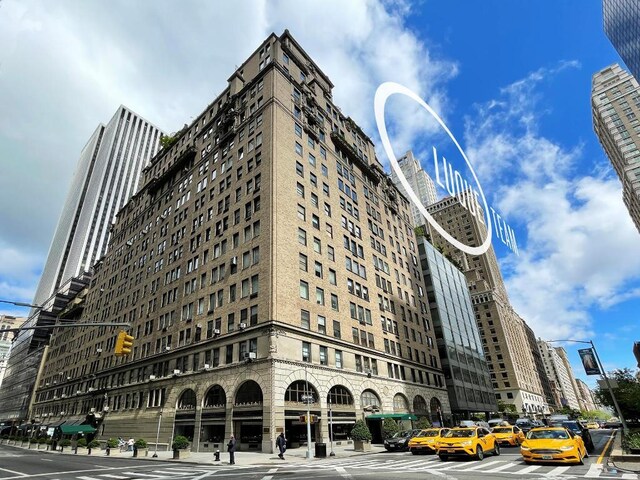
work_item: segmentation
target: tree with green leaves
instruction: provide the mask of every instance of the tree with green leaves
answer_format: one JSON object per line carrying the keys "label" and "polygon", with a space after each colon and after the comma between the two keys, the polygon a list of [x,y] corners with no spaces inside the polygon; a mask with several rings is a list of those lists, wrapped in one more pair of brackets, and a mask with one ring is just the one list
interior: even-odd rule
{"label": "tree with green leaves", "polygon": [[[624,369],[619,369],[609,373],[611,379],[617,381],[617,388],[614,389],[614,393],[622,414],[625,420],[640,419],[640,382],[631,369],[626,368]],[[600,404],[614,409],[614,404],[608,388],[600,388],[594,393]]]}
{"label": "tree with green leaves", "polygon": [[432,424],[431,420],[427,417],[420,417],[417,422],[416,427],[416,428],[423,429],[431,428]]}
{"label": "tree with green leaves", "polygon": [[354,441],[371,441],[372,437],[371,432],[366,424],[363,420],[359,420],[355,422],[355,423],[353,428],[350,433],[351,437]]}
{"label": "tree with green leaves", "polygon": [[393,435],[401,430],[399,425],[394,419],[390,418],[384,418],[382,428],[384,438],[388,438],[393,436]]}

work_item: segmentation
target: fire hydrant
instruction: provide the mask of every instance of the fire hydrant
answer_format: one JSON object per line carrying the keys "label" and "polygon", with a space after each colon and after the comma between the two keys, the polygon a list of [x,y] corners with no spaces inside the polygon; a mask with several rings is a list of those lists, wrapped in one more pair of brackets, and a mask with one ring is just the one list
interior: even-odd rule
{"label": "fire hydrant", "polygon": [[220,461],[220,451],[218,450],[217,449],[214,453],[214,461]]}

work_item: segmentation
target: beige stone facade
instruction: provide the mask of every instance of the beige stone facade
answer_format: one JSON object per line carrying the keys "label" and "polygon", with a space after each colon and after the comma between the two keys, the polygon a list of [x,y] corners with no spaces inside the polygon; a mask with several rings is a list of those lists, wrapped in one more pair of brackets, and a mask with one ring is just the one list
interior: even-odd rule
{"label": "beige stone facade", "polygon": [[[89,321],[129,321],[135,341],[132,355],[118,358],[112,355],[117,331],[104,326],[55,335],[37,393],[34,416],[46,422],[97,420],[101,437],[132,436],[154,443],[158,427],[161,444],[182,433],[191,439],[193,450],[210,451],[221,447],[232,432],[240,439],[240,448],[272,451],[275,437],[283,428],[293,445],[306,441],[301,415],[308,409],[319,418],[312,431],[313,439],[329,440],[329,406],[335,439],[346,439],[354,420],[374,414],[429,416],[435,421],[450,412],[429,314],[408,205],[383,172],[369,137],[333,104],[330,81],[286,31],[282,36],[271,35],[229,79],[229,87],[157,155],[145,171],[140,192],[119,212],[107,255],[96,266],[83,317]],[[381,420],[368,419],[375,436]]]}

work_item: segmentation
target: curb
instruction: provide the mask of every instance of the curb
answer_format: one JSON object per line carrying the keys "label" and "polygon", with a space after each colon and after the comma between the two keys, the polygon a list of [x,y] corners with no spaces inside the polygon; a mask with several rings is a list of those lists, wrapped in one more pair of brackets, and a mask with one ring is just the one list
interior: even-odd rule
{"label": "curb", "polygon": [[[621,435],[618,434],[619,429],[615,434],[613,445],[609,458],[609,463],[614,466],[618,470],[627,473],[640,473],[640,459],[640,455],[624,454],[621,444]],[[638,469],[632,469],[628,467],[622,466],[625,463],[636,463],[639,467]]]}

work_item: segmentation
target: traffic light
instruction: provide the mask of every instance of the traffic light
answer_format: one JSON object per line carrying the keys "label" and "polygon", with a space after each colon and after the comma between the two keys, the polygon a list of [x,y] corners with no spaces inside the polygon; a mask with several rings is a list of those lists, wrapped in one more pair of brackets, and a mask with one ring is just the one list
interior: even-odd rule
{"label": "traffic light", "polygon": [[125,356],[130,354],[132,350],[134,337],[128,334],[124,330],[119,332],[117,338],[115,346],[115,356]]}
{"label": "traffic light", "polygon": [[[314,424],[318,422],[318,416],[316,415],[309,415],[309,423]],[[302,423],[306,424],[307,422],[307,416],[305,415],[300,415],[299,417],[299,421]]]}

